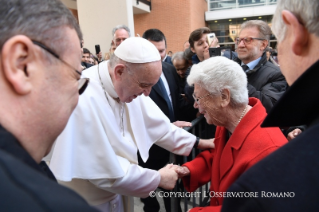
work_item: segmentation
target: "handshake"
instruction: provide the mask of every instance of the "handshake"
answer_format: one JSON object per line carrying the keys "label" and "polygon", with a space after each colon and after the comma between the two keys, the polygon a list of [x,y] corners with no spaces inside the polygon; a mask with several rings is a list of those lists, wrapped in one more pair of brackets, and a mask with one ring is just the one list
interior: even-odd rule
{"label": "handshake", "polygon": [[190,172],[188,168],[184,166],[175,165],[171,164],[169,164],[167,165],[161,169],[159,171],[161,178],[159,186],[160,187],[167,190],[172,190],[175,186],[177,179],[180,178],[187,176],[191,173]]}

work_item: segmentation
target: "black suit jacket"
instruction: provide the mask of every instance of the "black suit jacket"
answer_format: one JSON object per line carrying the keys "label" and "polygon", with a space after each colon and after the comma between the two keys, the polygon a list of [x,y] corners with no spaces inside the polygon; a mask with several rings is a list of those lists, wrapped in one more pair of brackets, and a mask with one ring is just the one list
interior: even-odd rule
{"label": "black suit jacket", "polygon": [[164,61],[165,62],[170,64],[173,65],[171,59],[171,57],[169,56],[167,56]]}
{"label": "black suit jacket", "polygon": [[[178,111],[179,105],[179,99],[180,93],[179,95],[178,76],[175,67],[167,63],[163,62],[162,63],[162,70],[165,77],[169,86],[170,92],[171,94],[172,104],[174,112],[175,118],[173,121],[176,121],[179,117],[179,109]],[[156,83],[152,88],[152,90],[149,96],[157,105],[168,118],[169,116],[169,111],[168,106],[164,98],[158,83]]]}
{"label": "black suit jacket", "polygon": [[[173,121],[177,120],[179,116],[179,103],[180,97],[178,83],[178,77],[175,67],[165,62],[162,62],[162,70],[165,77],[168,83],[171,95],[172,102],[175,118]],[[156,145],[153,145],[150,150],[149,155],[149,159],[145,164],[139,156],[139,164],[143,167],[157,170],[161,168],[167,164],[169,160],[169,151],[166,150]],[[164,98],[158,83],[156,83],[152,88],[152,90],[149,96],[157,105],[168,118],[169,116],[169,111],[168,106]]]}
{"label": "black suit jacket", "polygon": [[81,197],[73,191],[57,183],[52,173],[45,163],[37,164],[29,154],[24,150],[16,139],[0,125],[0,200],[0,211],[24,211],[41,212],[46,211],[67,212],[71,211],[92,212],[97,212],[97,210],[88,205],[88,203]]}

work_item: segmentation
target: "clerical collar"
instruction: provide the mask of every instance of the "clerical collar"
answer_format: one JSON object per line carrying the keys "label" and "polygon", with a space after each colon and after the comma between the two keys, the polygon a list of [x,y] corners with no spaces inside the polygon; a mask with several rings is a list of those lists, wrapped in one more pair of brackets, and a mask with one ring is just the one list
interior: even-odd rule
{"label": "clerical collar", "polygon": [[[115,100],[118,101],[119,99],[119,97],[115,90],[112,80],[109,73],[108,66],[108,61],[104,61],[106,62],[102,62],[99,64],[100,68],[101,80],[107,93]],[[106,65],[106,69],[105,67]]]}

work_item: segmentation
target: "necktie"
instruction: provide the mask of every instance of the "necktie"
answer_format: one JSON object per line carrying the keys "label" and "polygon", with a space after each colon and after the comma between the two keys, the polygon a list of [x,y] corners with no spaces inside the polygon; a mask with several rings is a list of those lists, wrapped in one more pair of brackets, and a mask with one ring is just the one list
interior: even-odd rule
{"label": "necktie", "polygon": [[175,121],[174,114],[171,102],[169,98],[163,82],[161,78],[159,78],[158,84],[161,90],[162,94],[162,95],[164,98],[168,106],[169,112],[169,117],[168,117],[172,123],[173,122]]}
{"label": "necktie", "polygon": [[249,71],[249,67],[248,66],[244,64],[244,65],[241,66],[242,68],[245,72]]}

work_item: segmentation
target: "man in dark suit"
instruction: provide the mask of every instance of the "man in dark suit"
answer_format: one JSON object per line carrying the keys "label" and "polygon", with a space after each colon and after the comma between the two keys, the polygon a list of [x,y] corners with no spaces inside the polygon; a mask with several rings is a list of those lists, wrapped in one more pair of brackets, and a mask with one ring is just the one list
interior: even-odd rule
{"label": "man in dark suit", "polygon": [[172,65],[173,65],[172,62],[171,57],[168,55],[166,55],[163,61],[164,62],[168,63]]}
{"label": "man in dark suit", "polygon": [[319,187],[319,158],[318,154],[319,148],[319,86],[318,82],[319,78],[319,29],[318,25],[319,15],[318,11],[319,5],[319,1],[315,0],[283,0],[278,1],[276,11],[273,19],[272,28],[278,39],[278,53],[281,70],[287,81],[290,87],[273,108],[263,123],[261,127],[271,127],[275,126],[284,127],[300,125],[307,125],[307,129],[287,144],[258,163],[244,174],[229,188],[228,192],[235,194],[243,192],[246,194],[258,193],[254,197],[232,198],[225,198],[224,201],[222,211],[315,211],[319,211],[319,203],[317,199]]}
{"label": "man in dark suit", "polygon": [[55,140],[63,130],[73,110],[77,104],[79,95],[85,88],[80,85],[89,82],[84,78],[80,79],[82,73],[78,71],[80,64],[80,42],[82,34],[76,20],[68,9],[58,0],[11,0],[9,1],[1,1],[0,8],[0,46],[1,50],[0,67],[0,172],[0,211],[27,211],[38,212],[49,211],[53,212],[80,211],[98,211],[88,205],[86,201],[72,190],[58,184],[50,169],[42,159],[50,150]]}
{"label": "man in dark suit", "polygon": [[[179,116],[178,112],[179,104],[179,97],[178,76],[176,70],[173,66],[166,62],[162,62],[162,74],[157,84],[154,85],[151,92],[149,96],[157,105],[170,120],[172,123],[176,121]],[[148,160],[145,164],[139,156],[139,163],[142,167],[147,168],[158,170],[166,165],[169,161],[169,157],[170,153],[166,150],[156,145],[153,145],[150,150]],[[160,30],[156,29],[150,29],[144,32],[143,37],[153,43],[157,48],[163,60],[166,55],[166,39],[164,35]],[[149,197],[144,199],[141,199],[144,204],[144,212],[154,212],[159,211],[160,207],[158,202],[156,198]],[[167,211],[171,211],[170,197],[166,198],[163,198],[166,210]],[[180,125],[181,128],[184,125]],[[178,211],[181,211],[180,207]]]}

